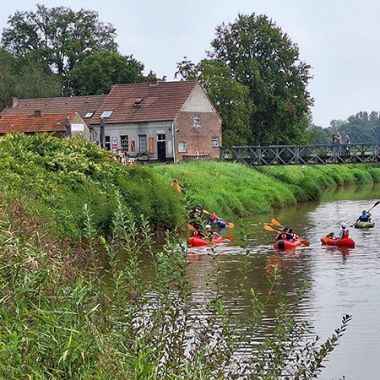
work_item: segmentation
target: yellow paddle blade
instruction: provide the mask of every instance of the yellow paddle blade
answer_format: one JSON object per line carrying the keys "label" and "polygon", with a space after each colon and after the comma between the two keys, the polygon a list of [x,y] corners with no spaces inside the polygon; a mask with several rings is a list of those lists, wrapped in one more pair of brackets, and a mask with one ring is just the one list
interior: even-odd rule
{"label": "yellow paddle blade", "polygon": [[194,226],[190,225],[189,223],[188,226],[188,231],[195,231],[195,230]]}
{"label": "yellow paddle blade", "polygon": [[303,239],[301,239],[301,243],[305,246],[309,246],[310,244],[311,243],[307,240]]}
{"label": "yellow paddle blade", "polygon": [[235,227],[235,224],[233,222],[229,222],[227,223],[228,227],[229,229],[230,227],[230,229]]}
{"label": "yellow paddle blade", "polygon": [[264,224],[264,229],[269,232],[277,232],[275,233],[279,232],[277,231],[267,224]]}
{"label": "yellow paddle blade", "polygon": [[278,220],[274,219],[272,219],[271,222],[272,224],[278,226],[279,227],[283,227],[283,226]]}

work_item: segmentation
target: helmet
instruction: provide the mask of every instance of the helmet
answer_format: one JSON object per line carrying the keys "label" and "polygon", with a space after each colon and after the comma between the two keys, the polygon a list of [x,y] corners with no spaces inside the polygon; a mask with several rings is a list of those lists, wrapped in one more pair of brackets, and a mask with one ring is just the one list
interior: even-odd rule
{"label": "helmet", "polygon": [[343,224],[341,227],[343,228],[341,229],[346,229],[346,225]]}
{"label": "helmet", "polygon": [[211,225],[209,224],[208,224],[204,227],[207,229],[211,229]]}
{"label": "helmet", "polygon": [[283,227],[283,232],[286,232],[290,229],[288,227]]}
{"label": "helmet", "polygon": [[365,210],[362,211],[363,214],[368,212]]}

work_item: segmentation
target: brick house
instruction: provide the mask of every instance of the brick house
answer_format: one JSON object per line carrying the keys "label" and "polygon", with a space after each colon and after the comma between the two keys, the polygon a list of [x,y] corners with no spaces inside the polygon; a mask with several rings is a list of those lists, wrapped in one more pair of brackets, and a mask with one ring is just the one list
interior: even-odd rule
{"label": "brick house", "polygon": [[[138,157],[151,161],[179,161],[191,157],[208,157],[215,158],[219,157],[219,147],[222,141],[221,119],[203,89],[197,81],[174,81],[172,82],[159,82],[155,84],[142,83],[138,84],[122,84],[113,86],[109,95],[27,99],[19,99],[13,98],[11,103],[1,112],[1,118],[16,116],[29,116],[28,120],[23,121],[24,128],[19,124],[18,128],[8,129],[7,133],[14,131],[32,133],[43,132],[35,123],[37,115],[41,116],[40,121],[52,114],[59,115],[76,113],[91,131],[90,138],[101,146],[114,152],[123,151],[131,157]],[[50,132],[57,133],[58,131],[44,130]]]}
{"label": "brick house", "polygon": [[90,130],[78,113],[65,113],[43,114],[39,111],[35,111],[33,115],[12,115],[0,114],[0,135],[17,132],[26,134],[45,133],[50,133],[60,137],[79,135],[87,139],[91,138]]}
{"label": "brick house", "polygon": [[174,82],[159,82],[155,84],[142,83],[138,84],[122,84],[113,86],[110,92],[91,120],[91,125],[94,131],[94,140],[107,149],[125,151],[131,157],[143,155],[147,160],[162,161],[180,161],[187,157],[219,157],[219,147],[222,141],[221,119],[203,89],[197,81],[178,81]]}

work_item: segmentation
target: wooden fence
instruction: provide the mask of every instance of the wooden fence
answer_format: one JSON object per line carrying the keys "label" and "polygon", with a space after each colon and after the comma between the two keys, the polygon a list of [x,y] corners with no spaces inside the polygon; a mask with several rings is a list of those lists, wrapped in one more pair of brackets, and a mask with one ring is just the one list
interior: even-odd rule
{"label": "wooden fence", "polygon": [[322,164],[362,163],[373,163],[380,162],[380,145],[372,144],[342,144],[338,145],[289,145],[267,146],[226,146],[221,148],[221,161],[227,161],[240,162],[252,165],[287,165],[292,164],[299,165]]}

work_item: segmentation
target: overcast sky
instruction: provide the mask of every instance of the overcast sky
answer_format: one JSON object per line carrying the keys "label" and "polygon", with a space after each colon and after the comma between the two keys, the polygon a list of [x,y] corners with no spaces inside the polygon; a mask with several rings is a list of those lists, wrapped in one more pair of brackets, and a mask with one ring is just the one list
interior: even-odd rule
{"label": "overcast sky", "polygon": [[[161,77],[166,75],[168,81],[173,79],[177,64],[185,55],[195,63],[205,57],[205,51],[210,49],[210,43],[214,36],[215,27],[223,22],[234,21],[238,13],[249,14],[253,12],[268,15],[283,29],[300,48],[301,58],[312,66],[313,77],[308,89],[316,102],[312,110],[314,123],[323,126],[328,126],[332,119],[345,119],[349,116],[363,110],[369,111],[380,110],[380,1],[372,0],[190,0],[45,0],[39,2],[49,7],[58,6],[68,6],[75,10],[82,8],[96,10],[102,22],[109,22],[117,28],[119,49],[122,54],[131,54],[145,64],[146,71],[152,70]],[[0,31],[6,26],[8,16],[19,10],[36,10],[35,5],[29,0],[0,0],[1,9],[0,18]]]}

